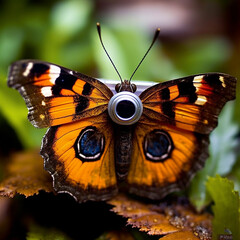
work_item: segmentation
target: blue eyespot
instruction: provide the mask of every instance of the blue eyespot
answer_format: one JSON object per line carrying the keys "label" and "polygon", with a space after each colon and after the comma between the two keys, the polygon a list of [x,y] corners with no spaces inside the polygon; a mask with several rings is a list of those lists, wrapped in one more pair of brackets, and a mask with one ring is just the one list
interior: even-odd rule
{"label": "blue eyespot", "polygon": [[104,149],[104,135],[95,127],[93,125],[82,130],[77,139],[75,145],[76,157],[80,158],[83,161],[95,161],[100,159]]}
{"label": "blue eyespot", "polygon": [[169,158],[173,148],[173,144],[172,140],[170,136],[166,131],[160,130],[153,130],[145,136],[144,143],[143,141],[145,155],[148,160],[153,161],[162,161],[168,158]]}

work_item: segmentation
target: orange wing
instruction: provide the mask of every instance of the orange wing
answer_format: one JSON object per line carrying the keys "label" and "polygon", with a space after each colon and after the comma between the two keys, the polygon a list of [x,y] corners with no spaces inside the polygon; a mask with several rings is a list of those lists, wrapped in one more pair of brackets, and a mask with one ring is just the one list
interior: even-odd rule
{"label": "orange wing", "polygon": [[46,62],[35,60],[21,60],[12,64],[9,71],[8,85],[18,90],[23,97],[29,110],[28,118],[33,125],[40,128],[59,125],[72,122],[76,120],[98,115],[107,109],[107,105],[109,100],[113,94],[109,88],[99,81],[74,71]]}
{"label": "orange wing", "polygon": [[227,101],[234,99],[235,95],[236,79],[228,75],[220,74],[203,74],[175,80],[156,85],[143,92],[140,96],[144,106],[143,114],[136,126],[133,141],[133,151],[131,163],[127,180],[130,186],[130,191],[136,194],[153,199],[159,199],[171,192],[186,186],[197,170],[202,168],[208,155],[209,133],[216,127],[218,116],[222,108]]}
{"label": "orange wing", "polygon": [[[93,118],[88,118],[64,125],[51,127],[46,134],[43,140],[41,151],[41,153],[45,160],[45,168],[52,175],[54,182],[54,187],[57,192],[66,192],[75,197],[77,201],[81,202],[89,200],[105,200],[117,193],[117,183],[114,162],[114,143],[111,125],[108,121],[107,112],[100,115]],[[104,130],[108,128],[108,132]]]}

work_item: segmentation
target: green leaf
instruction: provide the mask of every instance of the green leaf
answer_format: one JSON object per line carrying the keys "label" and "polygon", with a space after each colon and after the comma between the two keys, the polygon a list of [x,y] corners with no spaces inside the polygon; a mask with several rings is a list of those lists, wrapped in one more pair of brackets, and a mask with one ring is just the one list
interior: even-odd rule
{"label": "green leaf", "polygon": [[206,189],[205,183],[208,176],[214,176],[217,174],[223,175],[227,175],[231,171],[233,166],[236,161],[237,157],[236,151],[233,151],[237,145],[237,140],[235,137],[238,131],[238,126],[232,120],[234,112],[234,103],[230,101],[224,108],[219,118],[219,124],[217,128],[213,132],[210,136],[210,145],[209,150],[210,156],[207,160],[204,169],[197,173],[189,188],[189,196],[190,200],[199,212],[203,208],[208,204],[209,204],[210,200],[207,194]]}
{"label": "green leaf", "polygon": [[240,216],[239,212],[240,208],[240,203],[239,194],[236,190],[235,192],[233,182],[232,182],[225,178],[221,178],[218,174],[218,176],[209,178],[206,184],[206,186],[211,198],[214,202],[212,209],[214,214],[213,225],[213,240],[217,240],[220,234],[226,234],[226,232],[231,232],[234,239],[240,239]]}
{"label": "green leaf", "polygon": [[36,225],[33,225],[30,229],[30,230],[27,235],[26,239],[29,240],[37,240],[41,239],[56,240],[71,240],[71,238],[70,238],[63,233],[57,230],[53,229],[44,228]]}

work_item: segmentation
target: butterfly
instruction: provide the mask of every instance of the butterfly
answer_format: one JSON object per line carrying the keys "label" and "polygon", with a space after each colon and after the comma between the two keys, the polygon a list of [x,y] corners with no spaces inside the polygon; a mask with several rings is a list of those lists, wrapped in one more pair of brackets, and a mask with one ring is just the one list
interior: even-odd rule
{"label": "butterfly", "polygon": [[131,193],[144,197],[157,200],[174,191],[185,188],[196,172],[202,168],[208,155],[209,135],[217,125],[219,114],[226,102],[235,99],[236,83],[236,78],[226,74],[218,73],[199,74],[156,84],[141,92],[139,96],[135,94],[137,87],[127,79],[116,85],[115,95],[107,85],[96,79],[75,71],[47,62],[36,60],[20,60],[10,65],[8,80],[8,86],[17,89],[24,99],[29,110],[28,117],[33,126],[40,128],[50,127],[43,138],[40,152],[44,160],[44,167],[52,176],[54,189],[58,192],[66,192],[73,196],[78,202],[106,200],[117,194],[120,188],[126,189]]}

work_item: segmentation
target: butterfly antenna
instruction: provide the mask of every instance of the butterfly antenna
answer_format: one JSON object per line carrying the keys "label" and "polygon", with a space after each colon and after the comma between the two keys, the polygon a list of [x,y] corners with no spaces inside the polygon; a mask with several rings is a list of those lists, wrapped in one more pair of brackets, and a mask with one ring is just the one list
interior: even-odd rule
{"label": "butterfly antenna", "polygon": [[154,44],[159,35],[160,31],[160,28],[157,28],[154,35],[153,40],[150,46],[141,60],[134,71],[129,80],[130,82],[131,80],[138,69],[147,55]]}
{"label": "butterfly antenna", "polygon": [[123,82],[121,76],[116,67],[114,63],[108,53],[103,43],[101,35],[101,30],[100,23],[97,23],[97,29],[100,41],[103,48],[105,52],[113,66],[119,77],[121,81],[122,82]]}

